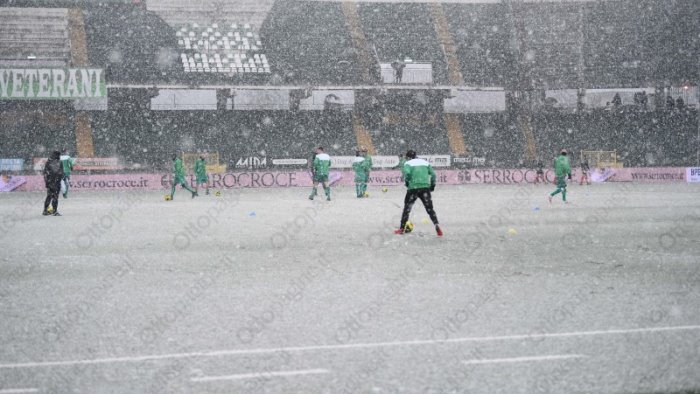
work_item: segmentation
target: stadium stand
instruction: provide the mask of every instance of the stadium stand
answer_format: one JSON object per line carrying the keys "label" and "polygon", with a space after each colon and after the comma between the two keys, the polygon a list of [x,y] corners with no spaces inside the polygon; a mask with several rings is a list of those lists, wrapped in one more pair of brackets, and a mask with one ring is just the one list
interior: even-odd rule
{"label": "stadium stand", "polygon": [[584,58],[586,63],[586,79],[591,87],[633,87],[646,86],[657,81],[666,81],[672,83],[685,83],[698,80],[697,56],[700,49],[700,38],[697,34],[697,21],[700,17],[700,3],[693,0],[679,0],[671,3],[661,1],[641,0],[640,1],[596,2],[587,6]]}
{"label": "stadium stand", "polygon": [[447,68],[445,56],[437,37],[430,10],[428,4],[412,3],[368,3],[360,5],[359,12],[366,36],[373,47],[379,63],[391,63],[397,60],[404,61],[408,59],[415,63],[427,63],[432,64],[433,74],[433,82],[437,84],[447,83]]}
{"label": "stadium stand", "polygon": [[525,38],[526,46],[523,61],[530,65],[530,77],[534,86],[540,88],[555,88],[580,85],[583,75],[579,67],[583,61],[581,53],[583,42],[581,5],[574,3],[538,3],[536,4],[520,5],[515,17],[522,18],[525,31],[518,34],[527,34]]}
{"label": "stadium stand", "polygon": [[116,93],[111,97],[120,96],[121,105],[112,106],[110,110],[93,114],[93,125],[96,154],[100,157],[120,157],[126,162],[145,168],[169,168],[172,153],[201,151],[218,152],[222,162],[233,169],[239,158],[247,157],[288,158],[307,158],[314,146],[323,145],[330,155],[347,155],[354,151],[356,142],[352,129],[351,112],[341,111],[149,111],[148,105],[149,96],[138,91],[126,93]]}
{"label": "stadium stand", "polygon": [[421,152],[421,154],[447,154],[449,151],[449,145],[447,139],[447,134],[441,118],[436,116],[432,120],[436,123],[432,124],[421,124],[431,119],[419,120],[415,122],[403,122],[395,124],[387,123],[382,123],[378,128],[373,130],[373,139],[377,154],[386,155],[396,155],[405,153],[409,149],[415,149]]}
{"label": "stadium stand", "polygon": [[0,62],[3,66],[22,67],[32,67],[38,64],[51,67],[62,67],[67,65],[70,60],[70,53],[68,21],[68,10],[64,8],[30,8],[9,7],[0,9]]}
{"label": "stadium stand", "polygon": [[455,4],[443,4],[456,47],[464,83],[470,86],[508,86],[512,70],[512,57],[510,39],[510,31],[506,21],[504,5],[496,4],[478,4],[467,6]]}
{"label": "stadium stand", "polygon": [[141,8],[130,5],[109,4],[92,6],[85,9],[85,25],[90,63],[96,65],[102,65],[105,69],[107,79],[112,82],[149,83],[167,82],[184,79],[184,71],[178,58],[176,31],[168,25],[158,16]]}
{"label": "stadium stand", "polygon": [[696,112],[669,112],[665,111],[645,112],[626,111],[618,112],[596,110],[574,114],[554,113],[540,113],[535,116],[535,124],[538,147],[541,157],[548,159],[562,148],[571,149],[576,159],[579,152],[583,150],[596,150],[617,151],[619,160],[627,167],[644,166],[683,166],[693,164],[697,151],[697,142],[693,144],[697,134],[698,121]]}
{"label": "stadium stand", "polygon": [[194,2],[189,0],[150,0],[146,3],[149,11],[153,11],[173,27],[195,24],[203,25],[215,23],[231,25],[236,24],[241,26],[248,24],[254,32],[259,30],[275,2],[274,0],[202,0]]}
{"label": "stadium stand", "polygon": [[276,2],[268,18],[263,25],[260,32],[270,57],[272,71],[283,77],[282,82],[317,84],[355,84],[361,82],[355,52],[350,34],[346,27],[345,19],[339,3],[331,2],[310,2],[287,0],[281,0]]}
{"label": "stadium stand", "polygon": [[0,146],[1,157],[11,157],[24,158],[29,165],[34,157],[46,157],[49,151],[56,149],[67,148],[72,152],[76,152],[76,142],[74,128],[74,118],[75,114],[70,103],[59,101],[54,101],[46,103],[18,101],[0,102],[0,130],[3,130]]}
{"label": "stadium stand", "polygon": [[194,22],[192,25],[181,27],[176,33],[178,40],[178,47],[181,52],[180,56],[185,73],[194,72],[213,72],[234,74],[247,73],[271,73],[266,54],[262,53],[262,43],[257,33],[253,32],[248,24],[241,26],[234,24],[220,26],[217,22],[200,26]]}
{"label": "stadium stand", "polygon": [[491,114],[463,114],[459,116],[462,129],[467,146],[467,150],[470,155],[475,157],[484,158],[486,167],[503,168],[521,167],[527,164],[523,161],[525,141],[522,134],[514,125],[514,121],[508,118],[506,113],[493,113]]}
{"label": "stadium stand", "polygon": [[[521,94],[514,52],[517,17],[522,24],[534,88],[672,88],[698,80],[697,58],[700,46],[696,23],[700,14],[700,2],[693,0],[631,0],[583,2],[518,2],[519,9],[511,15],[505,4],[441,4],[442,12],[433,5],[410,3],[349,3],[281,0],[252,7],[255,15],[267,15],[259,23],[231,8],[221,15],[211,12],[216,3],[206,0],[202,7],[211,11],[188,14],[190,5],[178,0],[168,10],[164,1],[151,1],[147,5],[57,1],[48,8],[0,7],[0,57],[3,65],[63,67],[70,65],[105,68],[109,84],[185,84],[195,89],[198,83],[252,84],[284,84],[305,86],[378,84],[379,63],[407,58],[432,64],[435,84],[450,84],[460,79],[448,72],[445,44],[454,43],[451,65],[458,67],[466,86],[504,86],[508,94]],[[654,111],[580,109],[576,112],[532,106],[534,112],[515,111],[510,101],[505,113],[445,115],[439,105],[416,105],[414,101],[366,105],[372,95],[355,91],[355,111],[224,111],[226,88],[217,89],[217,111],[151,111],[149,102],[154,93],[146,89],[109,88],[108,111],[77,111],[72,102],[0,102],[1,126],[12,132],[0,142],[4,154],[31,158],[45,155],[45,150],[65,146],[75,150],[78,126],[92,117],[94,157],[118,156],[149,169],[168,169],[173,151],[217,150],[229,166],[243,157],[306,158],[314,145],[324,145],[331,155],[352,155],[357,145],[368,144],[379,154],[399,154],[411,146],[432,154],[462,153],[485,158],[487,166],[531,166],[524,153],[527,147],[522,119],[533,119],[526,124],[538,156],[546,162],[561,146],[574,150],[617,150],[624,165],[695,165],[698,123],[697,106],[680,111],[649,105]],[[80,22],[81,13],[85,19],[85,52],[73,51],[72,14]],[[464,137],[464,153],[448,142],[448,133]],[[206,54],[210,69],[223,72],[198,72]],[[226,69],[232,59],[238,70],[234,79]],[[360,61],[360,45],[372,56]],[[196,41],[185,42],[194,32]],[[440,92],[427,87],[425,94]],[[387,91],[378,85],[372,92]]]}

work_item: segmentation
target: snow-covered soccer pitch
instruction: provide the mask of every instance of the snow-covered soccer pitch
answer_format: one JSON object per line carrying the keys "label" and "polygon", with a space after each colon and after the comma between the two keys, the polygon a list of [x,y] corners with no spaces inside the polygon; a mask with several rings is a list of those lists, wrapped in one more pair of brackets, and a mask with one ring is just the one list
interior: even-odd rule
{"label": "snow-covered soccer pitch", "polygon": [[0,392],[102,393],[209,392],[333,393],[572,392],[619,393],[700,390],[700,186],[685,184],[598,184],[588,187],[570,186],[568,206],[557,197],[551,205],[545,199],[552,186],[508,186],[486,185],[443,187],[434,192],[435,207],[446,235],[437,239],[420,202],[413,209],[414,234],[401,236],[391,234],[399,220],[404,188],[392,188],[386,193],[371,187],[369,199],[356,199],[351,188],[334,188],[332,201],[308,201],[308,188],[226,190],[221,197],[203,196],[193,200],[179,189],[173,202],[163,201],[163,192],[77,192],[60,201],[61,217],[41,217],[41,193],[0,194],[0,249]]}

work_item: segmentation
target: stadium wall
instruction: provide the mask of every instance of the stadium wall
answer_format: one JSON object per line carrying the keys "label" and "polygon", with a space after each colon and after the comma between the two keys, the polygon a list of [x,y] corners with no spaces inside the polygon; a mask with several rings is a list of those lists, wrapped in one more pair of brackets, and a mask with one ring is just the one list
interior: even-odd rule
{"label": "stadium wall", "polygon": [[[210,185],[215,189],[310,187],[312,183],[311,174],[306,171],[257,171],[255,172],[231,172],[209,175]],[[95,191],[122,190],[169,190],[171,186],[171,173],[136,173],[129,174],[73,175],[70,181],[70,189],[76,191],[88,190]],[[526,184],[534,182],[536,175],[535,170],[523,169],[467,169],[463,170],[436,170],[438,187],[442,185],[494,184],[501,185]],[[607,182],[669,183],[690,181],[686,177],[692,169],[676,167],[597,169],[592,172],[592,180],[599,183]],[[13,187],[12,191],[23,191],[36,192],[45,190],[43,177],[38,175],[15,177],[5,184]],[[370,186],[402,186],[401,172],[397,170],[389,171],[373,171],[370,178]],[[354,173],[350,171],[331,171],[330,182],[336,186],[354,186]],[[553,170],[547,170],[545,175],[548,182],[554,182]],[[572,183],[580,178],[580,170],[574,170],[572,174]],[[189,178],[190,183],[194,183],[194,177]],[[4,190],[0,184],[0,191],[11,191]]]}

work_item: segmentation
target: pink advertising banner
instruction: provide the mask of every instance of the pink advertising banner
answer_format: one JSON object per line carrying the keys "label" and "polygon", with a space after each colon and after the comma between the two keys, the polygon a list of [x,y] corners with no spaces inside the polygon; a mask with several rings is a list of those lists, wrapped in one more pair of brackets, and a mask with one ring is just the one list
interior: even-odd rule
{"label": "pink advertising banner", "polygon": [[[84,175],[74,173],[70,179],[70,187],[72,191],[85,190],[164,190],[170,188],[171,174],[155,173],[112,174]],[[302,187],[311,186],[312,180],[309,172],[301,171],[258,171],[254,172],[231,172],[223,174],[209,174],[210,187],[226,189],[241,187],[250,188]],[[478,184],[516,184],[533,183],[536,177],[536,171],[528,169],[465,169],[461,170],[436,170],[438,184],[449,185]],[[685,182],[686,168],[623,168],[619,169],[591,170],[591,179],[595,182]],[[396,170],[372,171],[369,184],[381,186],[395,186],[403,184],[400,172]],[[45,188],[43,178],[38,174],[23,177],[26,182],[13,190],[18,191],[39,191]],[[334,185],[354,185],[354,175],[352,171],[331,171],[330,180]],[[553,182],[555,177],[552,170],[545,170],[546,181]],[[573,181],[578,181],[581,172],[576,169],[572,175]],[[193,177],[187,180],[193,182]]]}

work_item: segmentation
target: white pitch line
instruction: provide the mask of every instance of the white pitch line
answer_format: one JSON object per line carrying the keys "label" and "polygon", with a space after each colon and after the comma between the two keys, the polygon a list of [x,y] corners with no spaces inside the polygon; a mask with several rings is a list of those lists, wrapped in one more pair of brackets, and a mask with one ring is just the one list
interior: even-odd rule
{"label": "white pitch line", "polygon": [[507,363],[530,362],[550,361],[555,360],[564,360],[569,359],[582,358],[587,357],[584,355],[548,355],[544,356],[519,357],[511,358],[487,359],[479,359],[465,360],[461,362],[467,365],[486,364]]}
{"label": "white pitch line", "polygon": [[275,371],[255,373],[238,374],[221,376],[208,376],[191,378],[191,382],[205,382],[229,380],[240,380],[260,378],[298,376],[302,375],[323,374],[329,373],[331,371],[324,369],[309,369],[307,370],[281,371]]}
{"label": "white pitch line", "polygon": [[176,353],[157,355],[130,356],[105,358],[57,361],[47,361],[0,364],[0,369],[26,368],[64,366],[100,364],[109,363],[124,363],[200,357],[214,357],[257,354],[266,354],[284,352],[295,352],[370,348],[385,347],[430,345],[456,343],[519,340],[594,336],[665,332],[700,330],[700,325],[686,326],[655,327],[628,329],[618,329],[553,333],[537,333],[514,335],[452,338],[443,340],[417,340],[384,342],[326,345],[284,347],[272,348],[244,349],[235,349],[199,352]]}
{"label": "white pitch line", "polygon": [[32,393],[38,393],[39,391],[38,389],[34,388],[17,388],[15,389],[0,389],[0,394],[13,394]]}

